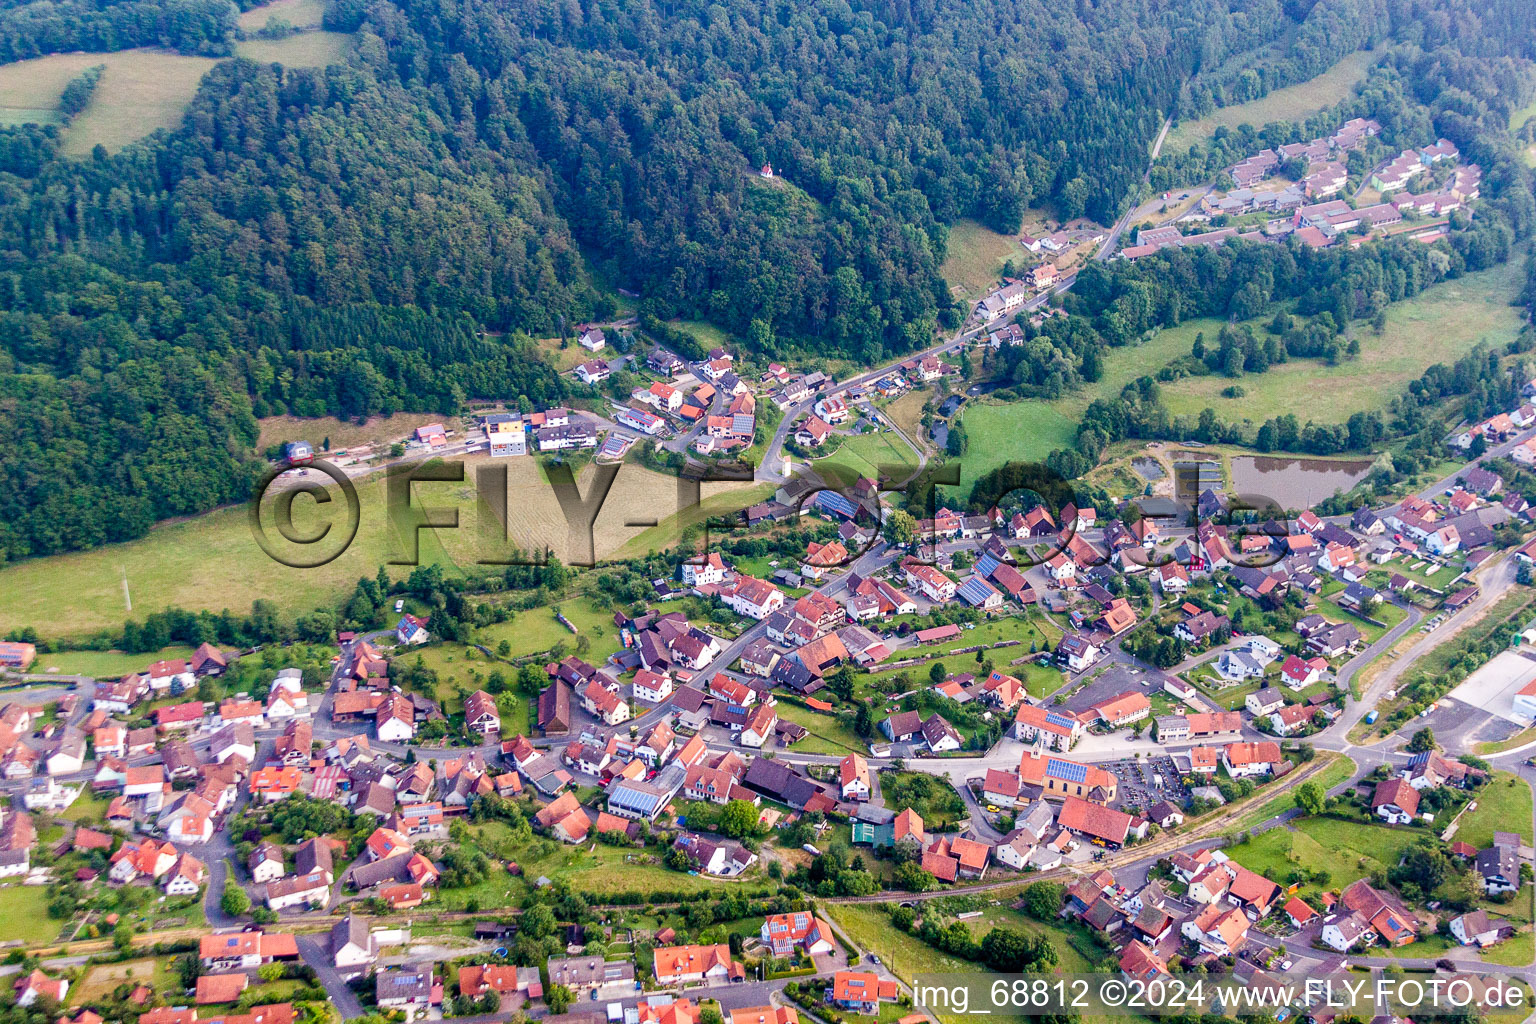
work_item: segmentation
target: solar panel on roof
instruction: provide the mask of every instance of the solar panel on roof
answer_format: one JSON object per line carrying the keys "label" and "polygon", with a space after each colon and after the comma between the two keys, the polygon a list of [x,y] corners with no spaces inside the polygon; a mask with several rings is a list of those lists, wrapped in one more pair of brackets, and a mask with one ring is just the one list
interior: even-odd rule
{"label": "solar panel on roof", "polygon": [[1075,721],[1055,712],[1047,711],[1046,717],[1048,723],[1060,726],[1071,728]]}
{"label": "solar panel on roof", "polygon": [[853,518],[857,513],[857,507],[848,499],[835,491],[823,490],[817,492],[813,499],[814,504],[827,511],[842,515],[848,518]]}
{"label": "solar panel on roof", "polygon": [[984,555],[977,562],[975,566],[975,572],[978,576],[985,577],[990,577],[992,574],[1001,563],[995,556],[989,555]]}
{"label": "solar panel on roof", "polygon": [[1048,774],[1066,781],[1080,783],[1086,780],[1087,766],[1071,762],[1057,760],[1053,758],[1048,761],[1047,770]]}

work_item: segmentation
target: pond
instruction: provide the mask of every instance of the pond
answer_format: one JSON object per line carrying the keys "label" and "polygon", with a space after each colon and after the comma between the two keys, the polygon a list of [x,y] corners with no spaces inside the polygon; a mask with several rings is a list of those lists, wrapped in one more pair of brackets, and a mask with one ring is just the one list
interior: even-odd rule
{"label": "pond", "polygon": [[1164,478],[1166,474],[1162,464],[1156,459],[1144,457],[1139,457],[1132,460],[1131,465],[1134,472],[1148,482],[1153,482]]}
{"label": "pond", "polygon": [[1259,496],[1271,499],[1283,508],[1307,509],[1338,492],[1346,492],[1366,478],[1372,465],[1372,460],[1343,460],[1241,456],[1231,459],[1232,492],[1250,497]]}

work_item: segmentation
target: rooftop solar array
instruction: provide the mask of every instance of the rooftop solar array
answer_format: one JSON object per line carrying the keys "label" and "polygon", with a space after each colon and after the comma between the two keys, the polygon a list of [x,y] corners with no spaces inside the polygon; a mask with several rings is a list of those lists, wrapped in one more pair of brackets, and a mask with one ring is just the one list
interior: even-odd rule
{"label": "rooftop solar array", "polygon": [[838,492],[829,490],[822,490],[815,493],[812,503],[825,510],[851,519],[857,515],[857,507],[847,498]]}
{"label": "rooftop solar array", "polygon": [[1086,780],[1087,765],[1052,758],[1048,759],[1047,770],[1048,775],[1070,782],[1080,783]]}

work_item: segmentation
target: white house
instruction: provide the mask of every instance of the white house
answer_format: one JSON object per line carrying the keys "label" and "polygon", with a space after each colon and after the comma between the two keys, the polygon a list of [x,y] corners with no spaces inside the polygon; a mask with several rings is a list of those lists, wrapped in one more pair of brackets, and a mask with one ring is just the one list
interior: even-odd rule
{"label": "white house", "polygon": [[839,765],[839,778],[840,792],[843,798],[849,800],[866,800],[870,797],[871,782],[868,764],[861,755],[849,754],[843,758]]}
{"label": "white house", "polygon": [[663,672],[659,673],[641,667],[636,671],[633,684],[634,699],[653,704],[659,704],[668,699],[673,691],[673,681],[669,673]]}
{"label": "white house", "polygon": [[1432,553],[1439,556],[1446,556],[1458,549],[1460,542],[1459,534],[1454,525],[1447,525],[1429,534],[1424,541],[1425,548]]}
{"label": "white house", "polygon": [[329,899],[329,884],[323,871],[316,871],[305,875],[268,882],[265,894],[267,906],[274,911],[299,906],[323,906]]}
{"label": "white house", "polygon": [[398,622],[395,631],[399,643],[412,645],[424,643],[429,639],[429,634],[425,626],[425,621],[407,612]]}
{"label": "white house", "polygon": [[701,560],[686,559],[682,565],[682,581],[689,586],[716,584],[723,582],[725,571],[725,565],[720,555],[716,552],[710,552]]}
{"label": "white house", "polygon": [[740,576],[733,586],[719,591],[720,600],[738,614],[760,621],[784,605],[784,594],[776,587],[762,580],[747,576]]}
{"label": "white house", "polygon": [[739,740],[744,747],[761,748],[773,735],[778,719],[777,713],[771,705],[761,702],[753,708],[740,734]]}

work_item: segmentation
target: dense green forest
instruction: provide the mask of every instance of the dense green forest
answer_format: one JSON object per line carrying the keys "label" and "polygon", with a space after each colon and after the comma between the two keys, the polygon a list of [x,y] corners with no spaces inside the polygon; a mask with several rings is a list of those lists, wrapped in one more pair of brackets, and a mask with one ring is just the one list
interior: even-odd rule
{"label": "dense green forest", "polygon": [[[1044,0],[597,0],[511,4],[472,0],[334,0],[325,25],[358,34],[351,63],[318,71],[227,61],[210,72],[178,131],[78,161],[60,158],[58,126],[0,128],[0,559],[40,555],[140,536],[153,521],[241,499],[255,474],[256,418],[279,413],[357,417],[408,409],[454,414],[468,397],[556,401],[565,388],[526,342],[614,310],[592,275],[641,293],[645,323],[678,317],[714,320],[765,353],[812,351],[872,363],[919,346],[963,316],[939,274],[951,222],[969,216],[1008,232],[1034,204],[1110,222],[1135,193],[1160,121],[1196,91],[1229,100],[1224,68],[1259,68],[1259,91],[1304,78],[1361,45],[1412,32],[1424,46],[1458,46],[1463,22],[1482,26],[1464,49],[1494,59],[1482,34],[1520,30],[1531,15],[1512,1],[1415,0],[1422,26],[1373,0],[1048,3]],[[1262,260],[1233,250],[1214,264],[1163,269],[1180,280],[1171,288],[1110,273],[1068,322],[1050,324],[1004,367],[1021,393],[1055,394],[1097,374],[1099,350],[1157,322],[1301,288],[1285,264],[1228,274]],[[226,3],[0,2],[0,60],[65,49],[163,45],[192,52],[227,53],[236,8]],[[1436,59],[1397,71],[1433,113],[1416,117],[1469,147],[1502,74]],[[1512,201],[1501,219],[1467,233],[1450,271],[1507,255],[1532,218]],[[1389,295],[1422,286],[1422,267],[1381,267]],[[1315,303],[1359,303],[1328,288]],[[773,182],[755,176],[764,161],[780,172]],[[1299,275],[1341,270],[1303,263]]]}

